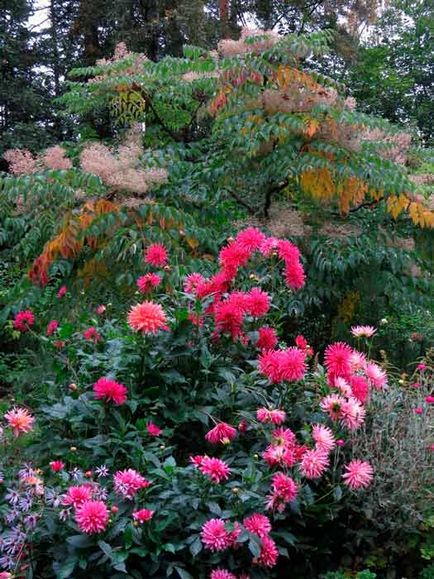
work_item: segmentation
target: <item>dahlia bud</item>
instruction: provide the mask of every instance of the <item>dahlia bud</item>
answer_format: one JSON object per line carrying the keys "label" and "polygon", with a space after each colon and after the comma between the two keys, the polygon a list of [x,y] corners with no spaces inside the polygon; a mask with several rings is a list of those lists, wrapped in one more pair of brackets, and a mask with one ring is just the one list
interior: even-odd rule
{"label": "dahlia bud", "polygon": [[76,384],[75,383],[71,383],[69,386],[69,390],[72,391],[76,391],[78,388]]}
{"label": "dahlia bud", "polygon": [[113,505],[110,509],[110,511],[114,514],[116,514],[119,510],[119,508],[115,505]]}
{"label": "dahlia bud", "polygon": [[76,452],[77,451],[77,447],[73,446],[71,446],[69,450],[72,452]]}

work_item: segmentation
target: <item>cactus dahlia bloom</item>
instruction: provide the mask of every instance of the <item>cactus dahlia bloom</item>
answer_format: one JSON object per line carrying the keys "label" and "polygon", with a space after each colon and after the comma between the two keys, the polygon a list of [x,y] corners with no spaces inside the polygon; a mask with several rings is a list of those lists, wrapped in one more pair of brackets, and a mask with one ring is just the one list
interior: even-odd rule
{"label": "cactus dahlia bloom", "polygon": [[306,371],[306,353],[295,347],[291,347],[285,350],[265,351],[259,356],[259,371],[266,376],[267,376],[271,383],[276,383],[284,381],[297,381],[302,379]]}
{"label": "cactus dahlia bloom", "polygon": [[387,379],[387,374],[381,367],[374,363],[368,363],[365,368],[365,372],[366,376],[371,383],[376,389],[380,389],[384,388],[387,384],[388,380]]}
{"label": "cactus dahlia bloom", "polygon": [[162,244],[155,243],[150,245],[146,251],[144,257],[144,261],[150,265],[157,267],[161,267],[167,264],[168,258],[168,253],[166,247]]}
{"label": "cactus dahlia bloom", "polygon": [[377,330],[375,327],[371,326],[354,326],[352,327],[351,328],[351,334],[355,337],[359,338],[360,337],[364,337],[369,338],[373,336],[376,332]]}
{"label": "cactus dahlia bloom", "polygon": [[132,499],[140,489],[149,487],[151,483],[136,471],[132,469],[128,469],[121,471],[117,471],[114,475],[114,491],[127,499]]}
{"label": "cactus dahlia bloom", "polygon": [[330,428],[326,426],[317,424],[312,427],[312,437],[315,442],[315,445],[318,450],[322,450],[326,452],[330,452],[334,448],[336,443],[333,433]]}
{"label": "cactus dahlia bloom", "polygon": [[128,315],[128,324],[132,330],[146,334],[155,334],[160,330],[168,330],[166,315],[161,306],[158,304],[151,301],[146,301],[132,307]]}
{"label": "cactus dahlia bloom", "polygon": [[326,347],[325,354],[325,363],[328,373],[336,376],[340,376],[345,378],[349,376],[351,372],[351,354],[353,353],[353,349],[347,344],[341,342],[337,342]]}
{"label": "cactus dahlia bloom", "polygon": [[154,273],[148,273],[138,278],[136,283],[139,291],[144,294],[149,293],[158,286],[161,282],[161,277]]}
{"label": "cactus dahlia bloom", "polygon": [[127,398],[127,389],[124,385],[105,377],[101,377],[93,386],[94,394],[96,399],[101,399],[106,401],[110,401],[117,405],[120,405],[126,402]]}
{"label": "cactus dahlia bloom", "polygon": [[21,311],[17,313],[14,319],[13,324],[14,329],[18,330],[23,333],[29,331],[30,327],[34,325],[35,320],[35,316],[31,310],[24,310],[26,311]]}
{"label": "cactus dahlia bloom", "polygon": [[269,518],[265,515],[259,513],[255,513],[250,516],[244,519],[243,522],[244,527],[251,533],[255,534],[259,537],[262,538],[270,533],[272,529],[271,524]]}
{"label": "cactus dahlia bloom", "polygon": [[230,469],[227,464],[223,461],[217,458],[211,458],[207,456],[204,456],[199,466],[199,470],[213,482],[218,484],[223,480],[227,480],[230,473]]}
{"label": "cactus dahlia bloom", "polygon": [[154,510],[145,509],[141,509],[132,513],[133,519],[139,523],[142,524],[151,520],[154,514]]}
{"label": "cactus dahlia bloom", "polygon": [[4,417],[8,424],[11,428],[14,435],[16,437],[23,433],[27,433],[31,431],[33,426],[34,418],[28,411],[27,409],[22,408],[14,407],[5,414]]}
{"label": "cactus dahlia bloom", "polygon": [[216,569],[211,572],[210,579],[237,579],[236,575],[227,570],[221,569]]}
{"label": "cactus dahlia bloom", "polygon": [[83,485],[73,486],[69,487],[67,493],[63,497],[62,504],[66,506],[72,506],[77,509],[83,503],[91,500],[93,488],[90,484],[85,484]]}
{"label": "cactus dahlia bloom", "polygon": [[277,547],[273,539],[269,536],[265,536],[261,538],[261,548],[259,556],[253,562],[258,565],[265,567],[272,567],[276,565],[279,554]]}
{"label": "cactus dahlia bloom", "polygon": [[298,492],[298,486],[291,477],[281,472],[276,472],[272,478],[271,493],[268,497],[267,505],[267,509],[277,510],[282,513],[287,503],[294,501]]}
{"label": "cactus dahlia bloom", "polygon": [[271,410],[265,408],[261,408],[256,411],[256,415],[258,420],[263,423],[271,423],[275,425],[280,425],[285,421],[286,417],[286,412],[282,410],[277,409]]}
{"label": "cactus dahlia bloom", "polygon": [[343,475],[344,482],[349,488],[354,489],[365,488],[369,486],[373,479],[373,468],[369,462],[359,460],[355,459],[345,466],[345,472]]}
{"label": "cactus dahlia bloom", "polygon": [[328,467],[329,463],[328,453],[321,449],[315,448],[304,453],[301,460],[300,469],[302,475],[309,479],[315,479],[320,478]]}
{"label": "cactus dahlia bloom", "polygon": [[235,428],[226,423],[222,422],[218,424],[205,435],[206,440],[213,444],[227,444],[236,437],[237,432]]}
{"label": "cactus dahlia bloom", "polygon": [[206,548],[212,551],[223,551],[232,545],[233,541],[231,534],[226,529],[224,520],[215,518],[209,520],[202,526],[201,535],[201,539]]}
{"label": "cactus dahlia bloom", "polygon": [[75,519],[81,531],[88,534],[93,534],[101,532],[105,530],[107,526],[109,518],[109,512],[107,507],[103,501],[98,501],[90,500],[82,503],[76,510]]}
{"label": "cactus dahlia bloom", "polygon": [[278,343],[278,337],[275,329],[267,326],[262,326],[264,327],[259,328],[258,332],[259,336],[255,344],[256,347],[262,350],[271,350],[275,348]]}

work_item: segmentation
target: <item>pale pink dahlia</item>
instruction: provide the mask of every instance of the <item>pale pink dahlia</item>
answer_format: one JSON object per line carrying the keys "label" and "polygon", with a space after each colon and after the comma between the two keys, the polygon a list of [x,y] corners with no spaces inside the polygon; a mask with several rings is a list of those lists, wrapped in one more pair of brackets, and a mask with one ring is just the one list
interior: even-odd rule
{"label": "pale pink dahlia", "polygon": [[328,453],[323,450],[319,449],[315,449],[306,451],[301,459],[300,470],[302,475],[309,479],[316,479],[322,476],[329,465],[329,460]]}
{"label": "pale pink dahlia", "polygon": [[347,401],[343,396],[336,394],[332,394],[323,398],[320,404],[321,409],[328,414],[330,418],[334,421],[341,419],[342,415],[342,405]]}
{"label": "pale pink dahlia", "polygon": [[373,336],[376,332],[377,330],[375,327],[366,325],[364,326],[355,326],[351,327],[351,332],[353,336],[358,338],[363,337],[369,338]]}
{"label": "pale pink dahlia", "polygon": [[107,526],[109,518],[109,512],[107,507],[103,501],[96,501],[90,500],[82,503],[81,505],[77,507],[75,516],[77,524],[82,532],[89,534],[93,534],[101,532],[105,530]]}
{"label": "pale pink dahlia", "polygon": [[132,514],[134,520],[141,524],[142,524],[151,520],[154,514],[154,510],[144,509],[139,509],[141,510],[134,511]]}
{"label": "pale pink dahlia", "polygon": [[228,424],[223,422],[219,423],[213,428],[205,435],[206,440],[213,444],[227,444],[236,437],[237,433],[236,429]]}
{"label": "pale pink dahlia", "polygon": [[227,570],[221,569],[216,569],[211,572],[210,579],[237,579],[236,575]]}
{"label": "pale pink dahlia", "polygon": [[248,517],[243,520],[243,525],[249,532],[254,534],[261,538],[267,535],[271,532],[272,528],[270,520],[267,516],[259,513],[254,513]]}
{"label": "pale pink dahlia", "polygon": [[366,355],[354,349],[350,357],[350,363],[352,372],[357,372],[364,369],[366,365],[367,361]]}
{"label": "pale pink dahlia", "polygon": [[28,411],[27,409],[16,407],[14,407],[5,414],[4,417],[8,424],[10,426],[15,437],[17,437],[21,434],[30,432],[33,426],[34,418]]}
{"label": "pale pink dahlia", "polygon": [[212,482],[219,483],[223,480],[227,480],[230,473],[230,469],[227,464],[223,461],[217,458],[211,458],[207,456],[204,456],[199,466],[199,470],[211,480]]}
{"label": "pale pink dahlia", "polygon": [[369,462],[356,459],[345,465],[345,474],[343,474],[344,483],[350,488],[353,489],[365,488],[369,486],[373,479],[373,468]]}
{"label": "pale pink dahlia", "polygon": [[144,294],[152,292],[161,282],[161,277],[154,273],[148,273],[138,278],[136,283],[138,288],[140,292]]}
{"label": "pale pink dahlia", "polygon": [[359,428],[363,423],[365,419],[365,409],[358,399],[350,397],[341,405],[341,420],[342,424],[351,430],[355,430]]}
{"label": "pale pink dahlia", "polygon": [[151,483],[136,471],[133,469],[128,469],[116,472],[114,475],[114,491],[127,499],[132,499],[140,489],[149,487]]}
{"label": "pale pink dahlia", "polygon": [[158,304],[151,301],[146,301],[132,307],[128,315],[128,324],[133,330],[146,334],[150,333],[155,334],[160,330],[168,330],[166,315],[161,306]]}
{"label": "pale pink dahlia", "polygon": [[149,246],[146,251],[144,257],[144,261],[149,264],[156,267],[161,267],[166,265],[168,260],[168,253],[166,247],[162,244],[155,243]]}
{"label": "pale pink dahlia", "polygon": [[14,329],[18,330],[23,333],[27,332],[34,324],[35,320],[35,316],[31,310],[25,310],[17,313],[14,318],[13,325]]}
{"label": "pale pink dahlia", "polygon": [[224,520],[215,518],[209,520],[202,526],[201,535],[201,539],[206,548],[212,551],[222,551],[230,547],[233,541],[231,535],[226,529]]}
{"label": "pale pink dahlia", "polygon": [[112,402],[117,405],[120,405],[126,402],[127,398],[127,389],[124,385],[106,377],[102,377],[93,385],[93,389],[94,393],[96,399],[104,400],[108,402]]}
{"label": "pale pink dahlia", "polygon": [[365,372],[366,376],[371,383],[376,389],[380,389],[384,388],[387,384],[388,380],[387,379],[387,374],[381,367],[374,363],[368,363],[365,368]]}
{"label": "pale pink dahlia", "polygon": [[336,443],[333,433],[329,427],[317,424],[312,427],[312,437],[315,442],[315,447],[326,452],[330,452],[334,448]]}

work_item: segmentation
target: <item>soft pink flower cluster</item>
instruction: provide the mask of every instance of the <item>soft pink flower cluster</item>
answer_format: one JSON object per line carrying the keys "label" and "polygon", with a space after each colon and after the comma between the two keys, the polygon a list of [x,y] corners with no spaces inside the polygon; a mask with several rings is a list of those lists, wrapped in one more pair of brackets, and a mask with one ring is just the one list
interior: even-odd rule
{"label": "soft pink flower cluster", "polygon": [[231,471],[228,465],[223,460],[205,455],[197,455],[189,459],[199,470],[205,476],[212,482],[218,484],[223,481],[228,479]]}

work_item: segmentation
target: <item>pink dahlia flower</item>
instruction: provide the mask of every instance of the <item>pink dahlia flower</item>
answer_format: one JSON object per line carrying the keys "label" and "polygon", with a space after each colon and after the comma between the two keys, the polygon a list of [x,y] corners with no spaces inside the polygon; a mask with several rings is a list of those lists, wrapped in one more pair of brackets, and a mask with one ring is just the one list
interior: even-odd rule
{"label": "pink dahlia flower", "polygon": [[303,287],[305,283],[305,273],[302,265],[298,260],[293,262],[287,262],[285,268],[285,281],[287,286],[294,291],[297,291]]}
{"label": "pink dahlia flower", "polygon": [[205,436],[206,440],[213,444],[227,444],[236,437],[237,433],[236,429],[228,424],[223,422],[221,422],[209,431]]}
{"label": "pink dahlia flower", "polygon": [[286,417],[286,412],[282,410],[277,409],[271,410],[265,408],[261,408],[256,411],[256,415],[258,420],[263,423],[271,423],[275,425],[280,425],[285,421]]}
{"label": "pink dahlia flower", "polygon": [[301,460],[300,468],[301,474],[305,477],[309,479],[316,479],[321,477],[329,466],[329,460],[328,453],[321,449],[316,448],[305,452]]}
{"label": "pink dahlia flower", "polygon": [[320,404],[322,410],[327,413],[332,420],[336,421],[342,418],[342,408],[346,400],[343,396],[336,394],[332,394],[323,398]]}
{"label": "pink dahlia flower", "polygon": [[34,417],[29,413],[27,409],[16,407],[14,407],[5,414],[4,417],[8,424],[11,428],[14,436],[17,437],[24,433],[27,433],[31,431],[33,427]]}
{"label": "pink dahlia flower", "polygon": [[425,402],[428,404],[434,404],[434,397],[433,395],[429,395],[425,397]]}
{"label": "pink dahlia flower", "polygon": [[350,355],[350,359],[351,371],[353,372],[357,372],[365,369],[367,363],[367,359],[365,354],[360,352],[356,350],[353,350],[352,354]]}
{"label": "pink dahlia flower", "polygon": [[13,323],[13,328],[23,333],[28,331],[35,323],[35,316],[31,310],[26,310],[16,313]]}
{"label": "pink dahlia flower", "polygon": [[216,458],[211,458],[207,456],[204,456],[199,466],[199,470],[213,482],[218,484],[223,480],[227,480],[230,473],[230,469],[226,463],[220,459]]}
{"label": "pink dahlia flower", "polygon": [[267,516],[259,513],[255,513],[250,516],[244,519],[243,524],[244,526],[249,532],[254,534],[261,538],[267,535],[271,532],[272,528],[270,520]]}
{"label": "pink dahlia flower", "polygon": [[358,400],[363,404],[366,402],[369,392],[369,386],[366,380],[361,376],[350,376],[349,380],[351,387],[351,392],[352,396]]}
{"label": "pink dahlia flower", "polygon": [[95,343],[100,342],[102,338],[96,328],[92,326],[87,329],[83,332],[83,336],[86,340],[91,341]]}
{"label": "pink dahlia flower", "polygon": [[265,536],[261,538],[261,548],[259,556],[253,561],[255,565],[256,564],[265,567],[273,567],[276,565],[279,554],[277,547],[273,539],[269,536]]}
{"label": "pink dahlia flower", "polygon": [[127,399],[127,389],[124,385],[106,377],[102,377],[93,385],[93,389],[94,393],[96,399],[104,400],[107,402],[112,402],[117,405],[120,405],[125,403]]}
{"label": "pink dahlia flower", "polygon": [[259,288],[252,288],[247,295],[246,304],[246,309],[248,314],[254,317],[258,318],[264,316],[268,313],[270,306],[270,296],[265,292]]}
{"label": "pink dahlia flower", "polygon": [[315,442],[315,446],[318,450],[322,450],[326,452],[330,452],[334,448],[336,444],[335,439],[333,433],[329,427],[322,425],[317,424],[312,427],[312,437]]}
{"label": "pink dahlia flower", "polygon": [[91,500],[93,492],[93,488],[91,484],[85,484],[83,485],[73,486],[69,487],[67,493],[63,495],[62,504],[68,506],[72,506],[75,508],[79,507],[83,503]]}
{"label": "pink dahlia flower", "polygon": [[121,471],[117,471],[114,475],[114,489],[116,493],[121,495],[126,499],[133,499],[134,497],[140,489],[149,487],[151,483],[136,471],[132,469],[128,469]]}
{"label": "pink dahlia flower", "polygon": [[109,519],[109,511],[106,505],[103,501],[98,501],[90,500],[82,503],[76,510],[75,519],[81,531],[87,534],[93,534],[102,532],[106,529]]}
{"label": "pink dahlia flower", "polygon": [[375,327],[366,325],[364,326],[355,326],[351,327],[351,333],[353,336],[358,338],[363,337],[369,338],[373,336],[376,332],[377,330]]}
{"label": "pink dahlia flower", "polygon": [[151,520],[154,514],[154,510],[144,509],[139,509],[141,510],[134,511],[132,514],[134,520],[141,524],[142,524]]}
{"label": "pink dahlia flower", "polygon": [[104,314],[106,310],[106,306],[103,304],[99,304],[101,305],[97,306],[96,310],[95,310],[98,315],[102,315]]}
{"label": "pink dahlia flower", "polygon": [[351,356],[353,349],[347,344],[341,342],[337,342],[328,346],[325,351],[325,363],[328,373],[335,376],[340,376],[346,378],[351,374]]}
{"label": "pink dahlia flower", "polygon": [[267,505],[267,509],[283,511],[287,503],[294,501],[298,492],[298,486],[291,477],[283,473],[279,472],[273,475],[271,488],[272,492],[268,497]]}
{"label": "pink dahlia flower", "polygon": [[206,548],[212,551],[223,551],[232,545],[233,541],[230,533],[226,529],[224,520],[215,518],[209,520],[202,526],[201,535],[201,539]]}
{"label": "pink dahlia flower", "polygon": [[67,286],[63,285],[65,286],[61,286],[61,287],[58,291],[56,295],[58,299],[61,299],[66,294],[68,290],[67,291]]}
{"label": "pink dahlia flower", "polygon": [[227,570],[221,569],[216,569],[211,572],[210,579],[237,579],[236,575]]}
{"label": "pink dahlia flower", "polygon": [[50,467],[53,472],[59,472],[63,470],[65,466],[64,462],[60,460],[54,460],[56,461],[51,461],[49,464]]}
{"label": "pink dahlia flower", "polygon": [[369,462],[358,460],[352,460],[352,461],[345,466],[345,472],[343,475],[344,482],[349,488],[354,489],[365,488],[369,486],[373,479],[373,468]]}
{"label": "pink dahlia flower", "polygon": [[284,381],[297,381],[302,379],[306,371],[306,353],[296,347],[292,347],[285,350],[264,351],[259,357],[259,370],[263,375],[267,376],[271,383],[276,383]]}
{"label": "pink dahlia flower", "polygon": [[166,315],[161,306],[149,300],[132,307],[128,315],[128,324],[134,331],[141,332],[145,334],[155,334],[160,330],[168,330]]}
{"label": "pink dahlia flower", "polygon": [[47,336],[50,336],[55,333],[59,326],[59,324],[57,320],[52,320],[48,323],[46,332]]}
{"label": "pink dahlia flower", "polygon": [[150,245],[147,249],[144,256],[144,261],[150,265],[157,267],[162,267],[166,265],[168,261],[168,253],[166,247],[162,244],[155,243]]}
{"label": "pink dahlia flower", "polygon": [[[353,392],[349,383],[347,380],[341,377],[337,377],[332,380],[332,384],[331,385],[336,388],[345,396],[351,396]],[[350,376],[349,381],[351,378]]]}
{"label": "pink dahlia flower", "polygon": [[384,388],[387,384],[388,380],[387,379],[387,374],[381,367],[374,363],[368,363],[365,368],[365,372],[366,376],[371,383],[376,389],[380,389]]}
{"label": "pink dahlia flower", "polygon": [[249,227],[244,230],[238,233],[235,242],[244,249],[251,251],[259,250],[261,246],[266,238],[264,234],[258,229],[253,227]]}
{"label": "pink dahlia flower", "polygon": [[137,279],[137,286],[140,292],[144,294],[152,292],[161,282],[161,277],[154,273],[147,273]]}
{"label": "pink dahlia flower", "polygon": [[251,255],[252,251],[242,244],[240,244],[236,241],[233,241],[225,247],[221,249],[219,256],[219,262],[223,270],[232,278],[236,275],[238,268],[246,265]]}
{"label": "pink dahlia flower", "polygon": [[271,350],[275,348],[278,343],[278,337],[275,329],[267,326],[262,326],[264,327],[259,328],[258,332],[259,336],[255,344],[256,347],[262,350]]}
{"label": "pink dahlia flower", "polygon": [[149,435],[156,437],[160,436],[163,432],[164,431],[157,426],[157,425],[152,422],[148,423],[146,428]]}
{"label": "pink dahlia flower", "polygon": [[195,272],[190,274],[185,277],[183,286],[185,292],[191,294],[195,295],[197,291],[198,285],[203,283],[206,279],[200,274]]}
{"label": "pink dahlia flower", "polygon": [[363,423],[365,419],[365,409],[358,399],[351,397],[344,401],[341,407],[341,420],[342,424],[351,430],[355,430],[359,428]]}

